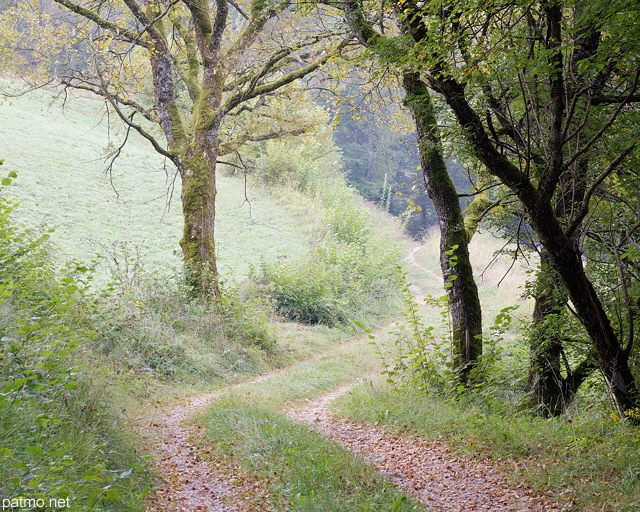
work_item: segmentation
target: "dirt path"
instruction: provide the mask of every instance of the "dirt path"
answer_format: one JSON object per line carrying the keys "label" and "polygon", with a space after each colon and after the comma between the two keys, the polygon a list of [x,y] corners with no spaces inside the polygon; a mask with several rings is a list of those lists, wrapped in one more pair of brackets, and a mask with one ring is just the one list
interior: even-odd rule
{"label": "dirt path", "polygon": [[[296,421],[312,426],[328,437],[351,450],[362,455],[404,492],[437,512],[555,512],[559,510],[545,496],[537,496],[523,489],[509,488],[498,466],[488,461],[467,460],[454,456],[443,443],[429,442],[416,438],[394,435],[383,430],[332,418],[329,405],[356,385],[350,384],[285,412],[287,416]],[[269,492],[262,484],[242,476],[240,469],[223,465],[198,453],[197,443],[200,437],[198,426],[189,421],[208,406],[219,396],[220,392],[198,396],[185,404],[168,411],[157,410],[159,419],[145,426],[143,435],[155,448],[164,485],[150,497],[147,510],[158,512],[172,511],[177,512],[205,511],[212,512],[251,512],[269,510],[259,494]],[[409,252],[408,261],[422,271],[438,276],[416,262],[415,253],[422,248],[418,246]],[[281,370],[255,379],[252,383],[262,382],[278,374]],[[424,291],[415,286],[412,290],[418,302]]]}
{"label": "dirt path", "polygon": [[238,490],[232,476],[228,473],[216,469],[214,463],[202,458],[195,443],[198,436],[198,427],[187,422],[208,407],[219,394],[215,393],[200,396],[159,416],[158,422],[149,422],[143,436],[150,440],[159,456],[158,465],[164,482],[162,488],[149,497],[147,511],[164,512],[168,511],[183,512],[203,511],[212,512],[240,512],[244,510],[234,503]]}
{"label": "dirt path", "polygon": [[313,427],[328,437],[352,451],[360,454],[406,493],[421,503],[439,512],[559,512],[559,508],[555,507],[546,497],[536,495],[523,489],[509,488],[498,467],[491,462],[464,459],[454,456],[443,443],[429,442],[415,438],[391,434],[383,430],[332,418],[329,405],[339,397],[349,392],[355,385],[342,387],[329,394],[287,411],[287,417]]}
{"label": "dirt path", "polygon": [[[412,266],[418,269],[425,274],[434,278],[438,283],[442,283],[442,277],[435,272],[418,263],[416,259],[416,253],[424,247],[420,245],[415,247],[408,253],[407,260]],[[414,295],[414,300],[418,305],[422,304],[425,298],[425,292],[420,287],[415,284],[409,284],[409,291]]]}

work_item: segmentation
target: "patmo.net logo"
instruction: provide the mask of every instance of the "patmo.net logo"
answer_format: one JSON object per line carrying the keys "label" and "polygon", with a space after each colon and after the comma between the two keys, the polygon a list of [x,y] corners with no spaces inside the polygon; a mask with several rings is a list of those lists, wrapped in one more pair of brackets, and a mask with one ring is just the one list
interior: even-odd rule
{"label": "patmo.net logo", "polygon": [[0,510],[40,509],[46,508],[53,509],[59,509],[68,508],[70,505],[70,498],[61,499],[29,498],[20,497],[18,498],[2,498]]}

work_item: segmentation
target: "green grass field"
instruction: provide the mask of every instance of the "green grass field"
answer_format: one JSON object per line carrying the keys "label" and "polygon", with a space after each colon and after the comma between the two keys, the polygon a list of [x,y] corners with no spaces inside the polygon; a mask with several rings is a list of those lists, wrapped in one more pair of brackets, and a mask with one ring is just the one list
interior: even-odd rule
{"label": "green grass field", "polygon": [[[178,244],[182,229],[179,180],[174,182],[174,172],[141,136],[132,135],[110,174],[106,174],[105,155],[111,138],[116,148],[125,136],[122,127],[112,118],[111,127],[100,100],[73,97],[64,105],[50,93],[37,91],[22,96],[5,98],[0,105],[0,159],[4,159],[3,173],[18,172],[18,177],[9,188],[10,198],[22,204],[16,213],[19,221],[28,226],[58,227],[52,238],[58,260],[61,264],[72,259],[91,260],[97,252],[106,256],[124,243],[133,255],[138,247],[146,270],[172,272],[180,267],[180,249]],[[243,179],[219,176],[216,223],[219,263],[223,282],[239,282],[246,276],[251,266],[258,266],[261,260],[273,261],[279,258],[295,258],[306,252],[308,236],[294,217],[261,190],[250,187],[246,193],[251,203],[251,213],[245,200]]]}

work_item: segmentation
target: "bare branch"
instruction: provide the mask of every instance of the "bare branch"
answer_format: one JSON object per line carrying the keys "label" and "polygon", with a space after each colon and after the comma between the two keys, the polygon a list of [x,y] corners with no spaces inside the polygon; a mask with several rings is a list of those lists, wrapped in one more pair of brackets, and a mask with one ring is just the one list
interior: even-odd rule
{"label": "bare branch", "polygon": [[[349,40],[343,40],[334,51],[325,52],[319,59],[306,66],[290,72],[271,82],[257,86],[258,79],[265,76],[269,70],[266,64],[251,82],[248,88],[233,95],[229,98],[221,108],[216,118],[217,123],[225,115],[243,102],[251,99],[274,91],[290,83],[311,73],[339,54],[349,44]],[[271,58],[270,64],[274,65],[291,52],[287,50],[283,50]]]}
{"label": "bare branch", "polygon": [[249,19],[249,15],[247,15],[235,0],[228,0],[228,1],[241,16],[248,20]]}
{"label": "bare branch", "polygon": [[591,138],[577,151],[572,156],[564,165],[564,169],[568,168],[596,142],[600,139],[605,132],[612,126],[623,109],[628,103],[629,99],[637,90],[640,78],[640,70],[638,70],[634,79],[634,83],[632,89],[626,97],[626,99],[619,103],[616,109],[609,118]]}
{"label": "bare branch", "polygon": [[598,175],[584,195],[582,204],[567,231],[567,236],[571,236],[575,230],[579,227],[582,221],[589,211],[589,205],[591,198],[598,187],[637,146],[637,140],[622,152]]}

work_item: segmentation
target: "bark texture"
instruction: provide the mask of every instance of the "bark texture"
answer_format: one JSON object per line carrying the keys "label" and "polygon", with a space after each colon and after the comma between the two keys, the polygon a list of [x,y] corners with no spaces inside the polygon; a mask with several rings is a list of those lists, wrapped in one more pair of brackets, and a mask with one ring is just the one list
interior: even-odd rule
{"label": "bark texture", "polygon": [[453,366],[462,383],[467,383],[471,371],[477,364],[482,352],[482,321],[481,306],[469,256],[468,243],[468,236],[457,192],[446,167],[436,118],[429,91],[416,73],[404,73],[403,78],[403,86],[406,92],[405,103],[411,110],[416,126],[424,180],[427,192],[434,205],[439,220],[440,236],[440,262],[448,295],[452,324],[452,344]]}

